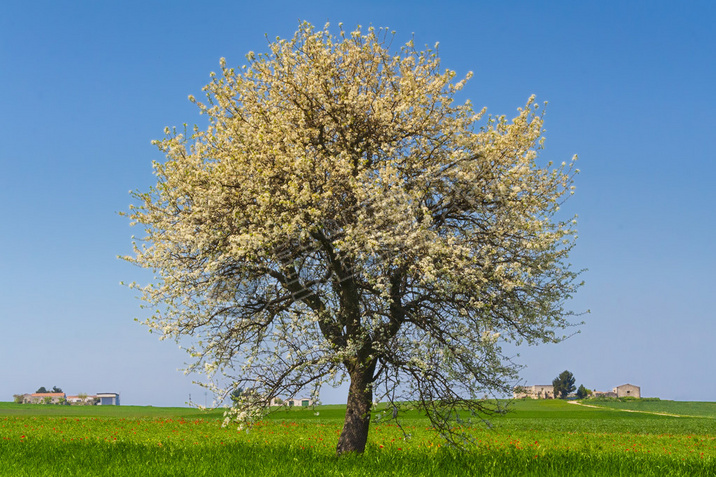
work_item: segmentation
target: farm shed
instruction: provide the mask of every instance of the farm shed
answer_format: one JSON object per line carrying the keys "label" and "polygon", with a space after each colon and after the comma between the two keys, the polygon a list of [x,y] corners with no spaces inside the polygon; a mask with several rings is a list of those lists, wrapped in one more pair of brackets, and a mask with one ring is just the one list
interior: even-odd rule
{"label": "farm shed", "polygon": [[99,398],[98,405],[120,405],[119,397],[119,393],[97,393],[96,397]]}

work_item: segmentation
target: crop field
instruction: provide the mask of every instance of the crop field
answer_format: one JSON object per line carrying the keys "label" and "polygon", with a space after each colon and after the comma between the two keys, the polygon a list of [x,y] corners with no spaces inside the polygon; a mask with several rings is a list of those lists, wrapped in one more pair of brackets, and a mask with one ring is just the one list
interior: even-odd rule
{"label": "crop field", "polygon": [[[474,438],[474,445],[464,450],[450,448],[421,415],[409,413],[400,421],[409,438],[393,423],[373,422],[366,454],[334,457],[345,407],[336,405],[276,412],[249,432],[221,427],[221,411],[202,412],[191,408],[113,407],[83,407],[0,404],[0,476],[107,475],[197,476],[204,475],[310,476],[437,475],[445,476],[484,475],[580,475],[716,476],[716,421],[713,403],[652,402],[644,409],[634,409],[648,402],[598,403],[599,409],[558,401],[516,401],[506,416],[491,418],[491,429],[480,421],[465,429]],[[667,416],[647,413],[658,412],[696,417]],[[623,407],[646,412],[624,412]]]}
{"label": "crop field", "polygon": [[643,412],[661,414],[669,414],[681,416],[700,417],[708,417],[716,419],[716,403],[706,402],[685,402],[650,400],[630,400],[624,401],[609,400],[601,402],[595,402],[594,404],[601,407],[630,411]]}

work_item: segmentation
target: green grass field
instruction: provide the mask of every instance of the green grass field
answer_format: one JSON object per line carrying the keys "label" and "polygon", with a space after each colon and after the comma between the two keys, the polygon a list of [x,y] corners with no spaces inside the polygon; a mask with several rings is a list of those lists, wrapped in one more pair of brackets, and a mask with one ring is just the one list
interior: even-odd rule
{"label": "green grass field", "polygon": [[[637,400],[615,401],[604,401],[592,403],[598,406],[613,409],[652,413],[669,414],[681,416],[703,417],[716,419],[716,403],[706,402],[687,402],[651,400]],[[586,404],[593,404],[589,401],[585,401]]]}
{"label": "green grass field", "polygon": [[[373,423],[365,455],[335,458],[334,451],[342,423],[344,406],[322,406],[316,410],[296,409],[276,412],[249,433],[221,427],[221,411],[202,412],[191,408],[115,407],[83,407],[0,404],[0,476],[108,475],[164,475],[168,476],[227,475],[287,476],[464,475],[591,475],[716,476],[716,416],[713,403],[642,402],[600,403],[598,409],[557,401],[526,401],[512,402],[508,415],[491,419],[492,429],[479,422],[467,430],[476,442],[468,450],[451,449],[418,413],[408,413],[401,423],[410,436],[407,441],[397,425]],[[624,411],[624,409],[695,416],[674,417]]]}

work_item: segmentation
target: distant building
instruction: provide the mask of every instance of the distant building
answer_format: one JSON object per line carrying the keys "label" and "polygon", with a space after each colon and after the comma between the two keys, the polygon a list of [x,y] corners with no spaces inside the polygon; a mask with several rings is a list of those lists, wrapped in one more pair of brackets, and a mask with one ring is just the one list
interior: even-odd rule
{"label": "distant building", "polygon": [[596,391],[595,389],[590,397],[595,398],[599,397],[610,398],[616,398],[617,396],[616,392],[608,391]]}
{"label": "distant building", "polygon": [[518,386],[513,389],[513,397],[516,399],[526,398],[537,399],[554,399],[554,385],[533,385],[531,386]]}
{"label": "distant building", "polygon": [[56,404],[60,403],[60,399],[66,399],[65,393],[35,393],[31,394],[25,394],[24,396],[23,403],[38,404],[42,404],[47,403]]}
{"label": "distant building", "polygon": [[92,405],[99,400],[97,396],[89,395],[85,395],[81,396],[77,395],[78,396],[67,396],[67,401],[72,405]]}
{"label": "distant building", "polygon": [[[518,386],[514,388],[513,393],[514,399],[530,398],[533,399],[554,399],[554,389],[553,385],[534,385],[530,386]],[[613,391],[593,391],[590,397],[595,398],[601,397],[606,398],[617,398],[628,397],[641,398],[640,387],[632,384],[624,384],[613,388]],[[569,397],[573,397],[576,395],[570,394]]]}
{"label": "distant building", "polygon": [[272,398],[270,405],[273,406],[306,407],[311,407],[314,403],[313,399],[308,398],[290,398],[286,399],[276,398]]}
{"label": "distant building", "polygon": [[100,399],[99,400],[98,405],[120,405],[119,394],[117,393],[97,393],[96,398]]}
{"label": "distant building", "polygon": [[16,401],[23,404],[59,404],[82,405],[120,405],[119,393],[99,393],[96,395],[76,395],[68,396],[64,393],[37,393],[27,394],[15,395]]}
{"label": "distant building", "polygon": [[630,384],[625,384],[618,386],[613,389],[613,393],[615,393],[617,397],[621,398],[624,397],[628,397],[641,398],[640,387]]}

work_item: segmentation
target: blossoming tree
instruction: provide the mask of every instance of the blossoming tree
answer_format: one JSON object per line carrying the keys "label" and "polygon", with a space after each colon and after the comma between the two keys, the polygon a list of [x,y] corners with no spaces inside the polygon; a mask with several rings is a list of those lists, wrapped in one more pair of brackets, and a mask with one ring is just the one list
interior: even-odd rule
{"label": "blossoming tree", "polygon": [[225,396],[236,388],[244,389],[227,418],[249,423],[267,409],[273,396],[292,396],[349,380],[345,421],[336,452],[364,451],[374,400],[389,401],[398,407],[407,401],[425,411],[438,429],[449,434],[453,412],[490,412],[484,394],[509,392],[518,368],[500,350],[502,342],[557,342],[571,314],[563,305],[578,286],[566,260],[573,243],[572,220],[557,221],[554,214],[570,192],[574,169],[537,162],[542,139],[542,116],[532,97],[512,120],[473,111],[470,103],[456,104],[453,98],[464,85],[451,70],[441,70],[436,50],[417,51],[411,41],[396,52],[390,52],[390,35],[381,30],[330,33],[302,23],[292,40],[276,39],[265,54],[248,53],[248,65],[236,70],[225,65],[206,88],[206,103],[190,98],[208,118],[208,127],[183,134],[171,129],[158,145],[167,159],[154,165],[158,185],[140,194],[128,215],[146,230],[129,261],[155,271],[155,282],[137,288],[156,313],[146,323],[163,337],[192,342],[190,370],[207,373],[206,385]]}

